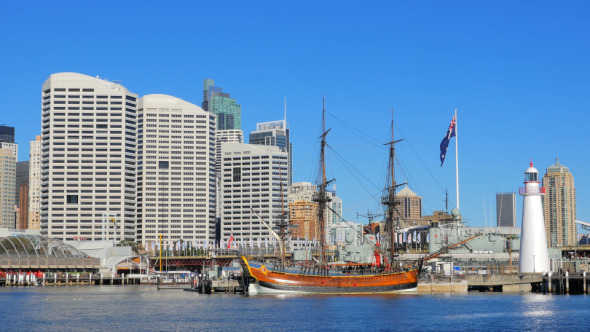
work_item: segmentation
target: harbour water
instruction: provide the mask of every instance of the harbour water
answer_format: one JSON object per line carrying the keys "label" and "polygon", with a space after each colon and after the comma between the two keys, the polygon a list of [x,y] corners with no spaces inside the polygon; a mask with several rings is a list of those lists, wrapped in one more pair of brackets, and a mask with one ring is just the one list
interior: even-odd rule
{"label": "harbour water", "polygon": [[142,331],[213,330],[217,331],[262,330],[274,331],[305,330],[354,331],[358,330],[377,331],[399,330],[410,331],[441,331],[474,330],[478,331],[523,330],[534,331],[557,330],[586,330],[589,323],[590,311],[588,295],[564,296],[533,294],[472,293],[459,295],[419,295],[415,294],[356,296],[274,296],[206,295],[176,290],[157,291],[154,286],[53,286],[47,287],[0,288],[0,315],[2,319],[1,330],[35,330],[72,331],[88,330],[111,331],[117,330]]}

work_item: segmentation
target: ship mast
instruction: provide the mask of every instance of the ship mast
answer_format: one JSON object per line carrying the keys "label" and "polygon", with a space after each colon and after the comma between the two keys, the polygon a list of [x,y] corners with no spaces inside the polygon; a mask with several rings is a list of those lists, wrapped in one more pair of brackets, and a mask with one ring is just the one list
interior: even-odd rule
{"label": "ship mast", "polygon": [[[280,186],[281,202],[281,207],[282,209],[279,224],[281,244],[282,248],[286,248],[285,245],[285,240],[287,223],[285,220],[285,214],[284,197],[283,188],[282,169],[282,165],[279,165]],[[285,250],[282,250],[281,255],[281,263],[283,270],[285,267],[286,259],[286,255]]]}
{"label": "ship mast", "polygon": [[394,162],[395,156],[395,151],[394,144],[403,140],[394,140],[393,108],[392,109],[391,134],[391,141],[383,145],[389,145],[389,156],[387,180],[391,185],[386,187],[382,203],[387,206],[386,217],[386,227],[389,238],[389,262],[393,268],[395,254],[394,223],[394,213],[396,209],[395,192],[397,186],[395,182]]}
{"label": "ship mast", "polygon": [[318,217],[320,232],[320,264],[323,266],[325,262],[325,231],[326,223],[325,216],[326,204],[332,200],[326,195],[326,188],[329,182],[334,180],[326,181],[325,158],[326,136],[330,130],[326,131],[325,128],[325,100],[323,97],[322,122],[322,135],[320,136],[321,140],[320,161],[320,170],[321,182],[319,185],[319,191],[314,196],[314,201],[318,203]]}

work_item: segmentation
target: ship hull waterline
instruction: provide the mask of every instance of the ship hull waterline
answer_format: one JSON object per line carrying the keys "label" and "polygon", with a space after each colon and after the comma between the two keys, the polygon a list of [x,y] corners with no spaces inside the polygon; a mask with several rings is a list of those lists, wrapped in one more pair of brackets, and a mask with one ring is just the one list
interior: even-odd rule
{"label": "ship hull waterline", "polygon": [[250,263],[246,258],[242,258],[242,263],[245,275],[254,281],[248,285],[249,294],[266,294],[289,293],[314,294],[377,294],[392,293],[415,292],[417,288],[418,267],[404,271],[380,274],[352,275],[335,275],[299,274],[273,271],[262,264]]}

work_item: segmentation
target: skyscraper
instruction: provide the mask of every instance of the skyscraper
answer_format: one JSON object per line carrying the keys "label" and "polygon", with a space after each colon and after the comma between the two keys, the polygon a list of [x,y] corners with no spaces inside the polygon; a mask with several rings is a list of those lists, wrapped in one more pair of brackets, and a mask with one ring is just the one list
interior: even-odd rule
{"label": "skyscraper", "polygon": [[[50,76],[44,83],[42,89],[41,212],[41,234],[61,240],[86,239],[91,240],[110,239],[116,234],[117,240],[135,240],[136,216],[136,139],[137,95],[130,92],[121,84],[76,73],[58,73]],[[110,221],[111,217],[116,220],[114,224]]]}
{"label": "skyscraper", "polygon": [[318,204],[310,201],[299,200],[289,204],[289,235],[293,238],[305,239],[310,241],[319,237],[319,232],[317,220],[318,211]]}
{"label": "skyscraper", "polygon": [[139,99],[138,121],[138,139],[137,226],[137,240],[145,244],[158,240],[158,235],[162,234],[164,240],[198,242],[211,241],[215,234],[215,197],[214,193],[215,183],[215,116],[192,104],[178,98],[166,95],[155,94],[145,96]]}
{"label": "skyscraper", "polygon": [[574,179],[568,168],[560,164],[557,157],[555,164],[547,168],[546,173],[543,178],[543,187],[545,187],[544,206],[544,216],[548,246],[552,247],[564,245],[570,246],[575,245],[577,240],[575,223],[576,217],[576,193],[574,183]]}
{"label": "skyscraper", "polygon": [[236,129],[230,129],[226,130],[215,130],[215,142],[216,150],[215,165],[216,187],[216,233],[215,240],[218,244],[221,238],[221,212],[222,204],[221,200],[222,194],[222,186],[220,185],[221,167],[221,148],[223,144],[230,143],[243,143],[243,134],[242,130]]}
{"label": "skyscraper", "polygon": [[[0,149],[2,152],[0,155],[0,179],[0,227],[16,228],[16,212],[15,208],[18,201],[18,189],[16,185],[16,164],[18,157],[18,146],[15,142],[15,128],[3,125],[0,125]],[[12,155],[12,157],[7,156],[9,151]]]}
{"label": "skyscraper", "polygon": [[516,195],[513,191],[508,193],[496,193],[496,207],[497,227],[516,227]]}
{"label": "skyscraper", "polygon": [[220,174],[221,164],[221,148],[222,144],[227,143],[243,143],[243,134],[242,130],[236,129],[232,129],[228,130],[216,130],[215,133],[216,157],[215,162],[215,168],[216,174]]}
{"label": "skyscraper", "polygon": [[277,146],[288,153],[289,157],[289,168],[287,176],[289,180],[289,185],[292,185],[292,145],[290,141],[288,123],[284,120],[275,121],[262,123],[258,123],[256,131],[251,132],[249,138],[249,144]]}
{"label": "skyscraper", "polygon": [[395,219],[408,224],[409,225],[414,225],[414,223],[422,218],[421,210],[422,206],[421,207],[422,198],[410,189],[409,189],[407,185],[397,193],[395,197],[396,204],[396,208],[394,214],[394,219]]}
{"label": "skyscraper", "polygon": [[214,81],[211,79],[205,79],[204,82],[203,101],[202,105],[204,110],[212,113],[217,116],[217,125],[216,129],[218,130],[241,129],[241,106],[237,103],[235,99],[230,98],[230,94],[222,92],[222,88],[214,86]]}
{"label": "skyscraper", "polygon": [[29,179],[29,161],[21,161],[16,163],[16,167],[15,202],[17,210],[17,220],[17,228],[22,229],[28,229],[28,201],[29,189],[28,185]]}
{"label": "skyscraper", "polygon": [[15,141],[15,128],[13,127],[8,126],[4,125],[0,125],[0,143],[14,143]]}
{"label": "skyscraper", "polygon": [[274,146],[264,146],[235,143],[227,143],[222,145],[222,163],[221,176],[222,196],[221,239],[225,244],[230,237],[245,241],[255,240],[266,237],[268,242],[273,240],[268,229],[263,225],[254,212],[267,222],[278,232],[278,227],[283,211],[286,212],[288,206],[287,197],[288,192],[287,179],[279,177],[279,173],[288,171],[287,153]]}
{"label": "skyscraper", "polygon": [[5,228],[15,228],[15,196],[16,170],[16,156],[11,148],[0,148],[0,227]]}
{"label": "skyscraper", "polygon": [[19,186],[18,212],[18,216],[17,229],[29,229],[28,221],[29,203],[29,182],[22,182]]}
{"label": "skyscraper", "polygon": [[18,159],[18,146],[15,142],[15,128],[10,126],[0,125],[0,148],[4,148],[12,150],[15,157],[15,161],[19,160]]}
{"label": "skyscraper", "polygon": [[30,142],[29,172],[29,196],[28,229],[40,229],[40,202],[41,180],[40,173],[41,175],[41,136],[36,136],[36,140]]}
{"label": "skyscraper", "polygon": [[[29,161],[20,161],[16,163],[16,182],[15,201],[16,203],[19,199],[19,188],[22,183],[28,183],[29,173]],[[18,206],[19,206],[18,202],[17,205]]]}
{"label": "skyscraper", "polygon": [[[333,225],[338,225],[343,222],[342,213],[342,200],[336,194],[335,185],[332,189],[328,189],[326,193],[330,200],[327,204],[324,214],[326,223],[325,224],[325,233],[327,243],[331,243],[330,234],[330,227]],[[317,192],[317,186],[307,182],[295,182],[289,189],[289,197],[288,195],[289,206],[293,205],[295,209],[300,209],[306,206],[315,206],[312,204],[310,205],[302,204],[303,202],[310,203],[314,203],[314,196]],[[319,234],[318,223],[317,206],[315,209],[316,213],[313,217],[314,228],[317,235]],[[302,231],[295,231],[291,236],[302,236]]]}

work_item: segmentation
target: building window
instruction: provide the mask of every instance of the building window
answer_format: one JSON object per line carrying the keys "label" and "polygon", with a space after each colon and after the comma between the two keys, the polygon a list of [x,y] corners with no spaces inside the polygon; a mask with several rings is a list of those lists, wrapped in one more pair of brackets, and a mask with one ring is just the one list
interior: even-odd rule
{"label": "building window", "polygon": [[66,203],[69,204],[78,204],[78,195],[67,195],[66,199]]}
{"label": "building window", "polygon": [[233,181],[236,182],[240,182],[241,180],[241,168],[239,167],[234,167],[233,170]]}
{"label": "building window", "polygon": [[159,161],[159,169],[169,169],[169,162],[167,161]]}

